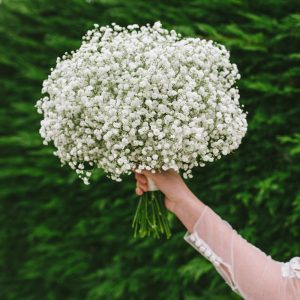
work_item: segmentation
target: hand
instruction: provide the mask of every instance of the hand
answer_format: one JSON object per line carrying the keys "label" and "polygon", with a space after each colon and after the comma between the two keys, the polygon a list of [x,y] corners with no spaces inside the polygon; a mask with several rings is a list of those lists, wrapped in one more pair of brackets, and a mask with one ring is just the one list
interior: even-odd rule
{"label": "hand", "polygon": [[142,173],[135,172],[135,178],[137,182],[136,191],[136,195],[142,195],[143,193],[148,191],[147,177],[151,178],[157,187],[163,192],[165,196],[164,203],[167,209],[172,212],[175,212],[176,207],[177,207],[186,199],[191,196],[192,193],[187,186],[183,180],[179,173],[178,173],[173,169],[168,169],[170,170],[153,173],[146,170],[142,170]]}

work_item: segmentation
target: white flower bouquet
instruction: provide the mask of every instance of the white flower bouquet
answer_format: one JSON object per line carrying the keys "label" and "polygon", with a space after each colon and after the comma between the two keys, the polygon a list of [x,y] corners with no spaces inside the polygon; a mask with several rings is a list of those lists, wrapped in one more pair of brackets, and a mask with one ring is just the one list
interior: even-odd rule
{"label": "white flower bouquet", "polygon": [[[130,175],[133,169],[139,172],[144,169],[158,172],[172,168],[178,172],[182,169],[184,178],[191,178],[193,168],[216,160],[238,148],[247,130],[246,112],[240,109],[238,88],[233,85],[240,76],[236,65],[231,63],[229,59],[230,55],[224,46],[209,40],[197,38],[184,38],[173,30],[169,31],[161,27],[160,21],[153,24],[140,27],[136,24],[122,27],[114,23],[110,26],[99,27],[96,23],[85,35],[80,48],[57,59],[56,67],[51,69],[51,73],[43,83],[42,93],[47,94],[36,102],[37,112],[43,114],[39,131],[45,145],[52,141],[56,149],[53,154],[58,156],[62,165],[68,164],[87,185],[94,168],[100,168],[113,180],[122,182],[122,174]],[[171,234],[162,195],[150,181],[150,191],[141,196],[133,221],[134,235],[159,237],[163,233],[169,238]]]}

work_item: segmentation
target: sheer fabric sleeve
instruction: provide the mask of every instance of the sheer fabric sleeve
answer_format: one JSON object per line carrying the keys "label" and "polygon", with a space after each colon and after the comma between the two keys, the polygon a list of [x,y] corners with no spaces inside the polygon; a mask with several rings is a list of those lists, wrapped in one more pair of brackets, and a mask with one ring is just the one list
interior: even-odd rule
{"label": "sheer fabric sleeve", "polygon": [[300,257],[296,257],[285,263],[274,260],[271,256],[266,254],[243,238],[236,232],[229,223],[224,220],[209,207],[205,207],[195,224],[192,232],[187,231],[183,238],[185,240],[214,265],[215,268],[232,290],[246,300],[300,300]]}

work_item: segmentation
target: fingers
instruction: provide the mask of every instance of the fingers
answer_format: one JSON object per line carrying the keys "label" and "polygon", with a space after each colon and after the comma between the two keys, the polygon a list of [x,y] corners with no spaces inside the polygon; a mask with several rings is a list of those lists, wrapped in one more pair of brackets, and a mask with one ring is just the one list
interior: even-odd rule
{"label": "fingers", "polygon": [[141,196],[143,193],[143,191],[138,187],[136,187],[136,191],[135,189],[137,195]]}
{"label": "fingers", "polygon": [[148,191],[148,182],[145,173],[138,173],[134,171],[134,169],[131,170],[135,173],[135,178],[137,182],[136,181],[137,187],[136,185],[136,190],[135,190],[137,195],[142,195],[143,193]]}
{"label": "fingers", "polygon": [[147,180],[146,176],[140,173],[135,172],[135,179],[142,184],[147,184]]}
{"label": "fingers", "polygon": [[145,183],[137,182],[137,186],[145,192],[148,191],[148,187],[147,183]]}
{"label": "fingers", "polygon": [[147,183],[147,179],[146,179],[145,175],[137,173],[135,173],[135,179],[139,182],[144,184]]}
{"label": "fingers", "polygon": [[148,191],[148,189],[147,184],[142,184],[138,182],[137,183],[136,190],[135,190],[137,195],[142,195],[143,193]]}

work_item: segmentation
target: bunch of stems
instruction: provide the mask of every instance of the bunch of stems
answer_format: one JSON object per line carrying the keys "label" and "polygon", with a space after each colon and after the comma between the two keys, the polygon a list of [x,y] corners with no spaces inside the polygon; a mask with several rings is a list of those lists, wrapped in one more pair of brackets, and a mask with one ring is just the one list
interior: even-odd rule
{"label": "bunch of stems", "polygon": [[164,195],[161,191],[157,190],[158,191],[152,191],[146,192],[140,197],[133,221],[132,226],[134,229],[134,238],[139,237],[151,236],[155,238],[160,238],[164,233],[168,240],[171,236],[171,232],[169,223],[167,217],[167,210],[164,204]]}

